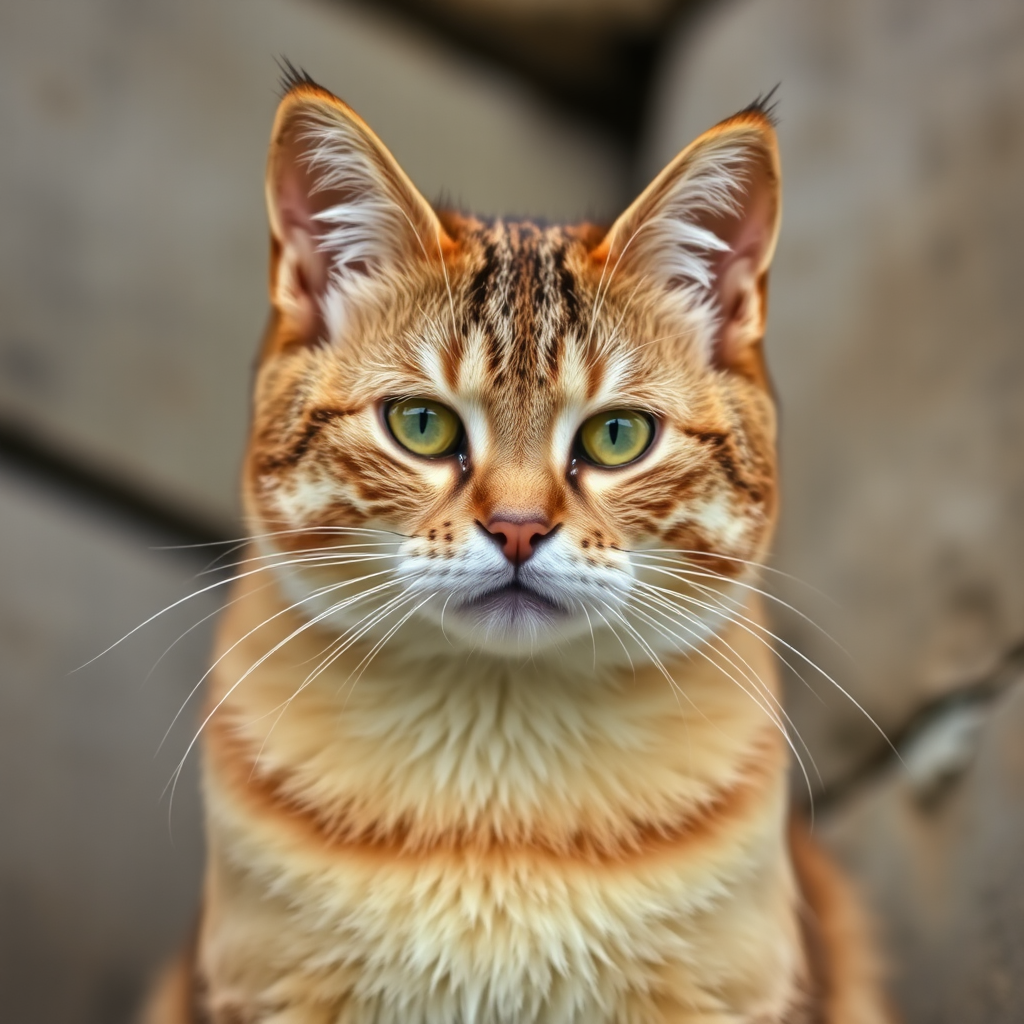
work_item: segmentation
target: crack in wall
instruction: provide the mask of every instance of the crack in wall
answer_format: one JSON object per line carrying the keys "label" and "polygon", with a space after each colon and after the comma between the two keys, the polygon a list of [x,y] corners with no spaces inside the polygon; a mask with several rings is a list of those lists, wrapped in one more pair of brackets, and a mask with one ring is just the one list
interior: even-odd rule
{"label": "crack in wall", "polygon": [[[924,704],[890,739],[891,746],[887,745],[837,782],[829,786],[814,798],[815,813],[826,813],[846,801],[853,792],[877,780],[895,768],[906,770],[921,799],[929,800],[970,763],[961,759],[964,744],[970,744],[987,717],[987,712],[998,698],[1024,677],[1024,637],[1007,650],[994,671]],[[940,727],[945,729],[949,761],[942,763],[936,747],[930,753],[925,745]]]}

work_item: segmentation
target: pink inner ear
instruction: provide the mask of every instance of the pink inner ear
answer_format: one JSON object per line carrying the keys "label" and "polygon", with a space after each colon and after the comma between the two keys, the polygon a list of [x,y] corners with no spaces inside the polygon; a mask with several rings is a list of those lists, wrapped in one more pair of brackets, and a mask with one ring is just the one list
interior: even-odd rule
{"label": "pink inner ear", "polygon": [[295,288],[302,290],[311,301],[318,301],[327,286],[328,276],[327,255],[320,250],[320,237],[322,229],[315,220],[309,194],[310,183],[307,177],[297,175],[292,167],[287,169],[281,176],[277,193],[278,218],[283,236],[282,242],[286,250],[292,249],[296,274]]}
{"label": "pink inner ear", "polygon": [[330,270],[328,255],[320,249],[324,228],[314,217],[329,197],[315,191],[315,183],[303,164],[302,155],[286,139],[279,148],[270,194],[272,224],[280,247],[272,286],[272,300],[286,322],[288,333],[294,340],[312,344],[323,338],[325,330],[322,300],[329,284]]}
{"label": "pink inner ear", "polygon": [[730,246],[729,250],[716,255],[712,262],[714,278],[712,290],[719,311],[720,321],[713,358],[716,364],[724,368],[734,367],[740,362],[747,348],[761,340],[765,326],[762,280],[768,269],[776,213],[774,190],[760,174],[759,166],[753,175],[737,215],[717,218],[705,225]]}
{"label": "pink inner ear", "polygon": [[759,313],[758,276],[754,270],[755,264],[749,257],[741,256],[725,260],[717,275],[715,287],[721,319],[715,341],[713,357],[715,364],[721,368],[731,368],[736,366],[745,349],[752,343],[759,340],[759,326],[761,319]]}

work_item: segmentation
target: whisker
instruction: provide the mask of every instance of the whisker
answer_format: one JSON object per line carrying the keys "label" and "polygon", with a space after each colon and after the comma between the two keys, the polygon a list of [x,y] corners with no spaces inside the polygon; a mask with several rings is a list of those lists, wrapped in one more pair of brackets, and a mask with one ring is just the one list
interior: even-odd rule
{"label": "whisker", "polygon": [[[802,756],[794,744],[787,727],[771,707],[758,698],[757,694],[772,695],[765,689],[761,689],[746,673],[742,673],[754,689],[754,693],[747,689],[734,675],[713,659],[704,649],[705,645],[695,646],[674,635],[670,636],[662,629],[658,623],[645,613],[634,607],[634,612],[640,615],[651,625],[669,639],[673,638],[694,653],[698,654],[729,679],[760,708],[783,737],[797,762],[804,777],[813,813],[813,791]],[[739,667],[720,651],[715,651],[740,671]],[[813,764],[814,760],[808,748],[807,752]],[[806,744],[800,736],[801,742],[806,750]],[[676,624],[686,629],[680,622]],[[786,718],[792,724],[787,714]]]}
{"label": "whisker", "polygon": [[[337,636],[333,638],[319,651],[299,664],[305,665],[315,661],[322,665],[322,659],[329,656],[332,651],[355,629],[368,617],[398,598],[394,597],[386,600],[385,605],[371,610],[364,616]],[[365,592],[363,596],[372,596],[395,584],[391,582],[386,582],[376,586]]]}
{"label": "whisker", "polygon": [[628,649],[617,632],[614,627],[601,611],[596,606],[593,610],[599,615],[620,645],[625,653],[633,674],[634,682],[636,677],[636,669]]}
{"label": "whisker", "polygon": [[714,650],[749,682],[751,686],[778,710],[763,704],[752,694],[747,693],[765,712],[776,727],[784,734],[805,778],[813,814],[813,791],[802,757],[791,741],[789,730],[797,737],[811,763],[819,782],[823,780],[811,750],[780,700],[763,681],[744,656],[721,636],[714,636],[715,643],[722,644],[739,660],[740,664],[716,648],[693,629],[671,617],[678,614],[696,626],[704,625],[700,620],[662,598],[648,598],[649,602],[657,601],[657,606],[652,609],[682,628],[696,640],[697,645],[676,636],[677,641],[705,657],[745,692],[748,692],[731,673],[725,671],[706,654],[705,647]]}
{"label": "whisker", "polygon": [[[799,577],[762,562],[740,558],[715,551],[703,551],[695,549],[669,548],[645,548],[641,549],[622,549],[630,555],[689,555],[719,559],[745,565],[759,571],[767,572],[798,584],[838,608],[840,603],[835,598]],[[673,561],[679,561],[685,565],[703,568],[700,564],[684,557]]]}
{"label": "whisker", "polygon": [[396,538],[393,543],[400,544],[404,539],[408,539],[405,535],[389,531],[358,527],[319,526],[315,527],[294,528],[269,532],[229,542],[233,546],[219,554],[207,564],[207,569],[217,568],[223,560],[256,541],[272,539],[277,537],[297,535],[324,536],[392,536]]}
{"label": "whisker", "polygon": [[427,596],[405,614],[371,649],[353,671],[358,673],[353,681],[346,698],[346,702],[373,659],[391,637],[421,608],[438,593],[435,591]]}
{"label": "whisker", "polygon": [[[144,620],[96,655],[72,670],[70,674],[77,673],[97,661],[145,627],[186,602],[218,588],[229,584],[236,580],[243,579],[256,574],[286,567],[292,563],[286,560],[269,565],[262,565],[208,584],[173,602]],[[334,563],[324,563],[342,565],[343,561],[339,560]],[[386,558],[392,556],[380,555],[372,557]],[[296,560],[294,564],[305,564],[300,560]]]}
{"label": "whisker", "polygon": [[[775,595],[746,581],[712,572],[703,567],[697,567],[691,568],[677,565],[676,572],[683,573],[686,577],[710,579],[735,585],[756,593],[793,613],[806,622],[827,639],[848,658],[852,661],[852,655],[833,637],[826,630],[798,608]],[[651,556],[655,561],[669,561],[659,556]],[[634,553],[634,557],[643,553]]]}
{"label": "whisker", "polygon": [[[680,595],[665,588],[656,588],[641,581],[636,581],[646,591],[653,591],[646,598],[663,616],[680,615],[696,627],[706,626],[699,618],[674,605],[664,594],[684,599],[686,595]],[[738,652],[732,645],[719,634],[712,634],[715,643],[723,644],[742,664],[744,671],[729,658],[729,663],[739,671],[743,671],[744,677],[752,684],[761,687],[767,698],[774,703],[782,714],[786,715],[783,705],[764,683],[745,657]],[[680,642],[694,648],[712,647],[711,637],[706,637],[681,623],[676,623],[695,639],[696,645],[678,638]],[[763,639],[755,634],[755,638],[764,643]]]}
{"label": "whisker", "polygon": [[[173,802],[177,784],[189,754],[197,742],[211,719],[242,683],[268,659],[299,635],[337,611],[340,606],[331,606],[323,612],[302,624],[253,663],[239,679],[233,684],[204,718],[173,772],[168,784],[170,788],[170,797],[168,810],[169,820],[173,812]],[[357,595],[351,600],[357,600],[365,595]],[[278,617],[274,615],[271,619]]]}
{"label": "whisker", "polygon": [[351,638],[339,649],[329,654],[320,661],[315,669],[310,672],[296,690],[276,707],[271,709],[263,718],[277,710],[278,714],[264,738],[250,770],[250,780],[258,765],[263,751],[271,735],[284,714],[293,701],[355,643],[386,616],[401,606],[408,594],[408,590],[401,595],[389,599],[382,608],[372,609],[326,648],[320,654],[325,654],[347,637]]}
{"label": "whisker", "polygon": [[[203,720],[172,773],[164,792],[170,787],[170,797],[168,815],[170,820],[177,783],[190,752],[213,716],[245,678],[270,656],[305,630],[336,610],[333,606],[312,619],[304,623],[254,663],[227,691]],[[234,649],[249,636],[266,625],[274,619],[311,599],[318,594],[310,594],[289,608],[281,610],[261,622],[233,644],[210,667],[189,694],[165,734],[164,741],[182,711],[201,684],[230,651]]]}
{"label": "whisker", "polygon": [[[776,726],[782,728],[781,722],[769,706],[763,704],[752,694],[730,673],[710,657],[704,649],[705,644],[694,645],[666,630],[653,618],[633,603],[632,611],[639,615],[651,626],[668,639],[680,644],[687,655],[694,653],[704,657],[712,666],[721,671],[754,700],[757,705],[762,708]],[[745,676],[753,687],[754,681]],[[730,661],[739,672],[740,668]],[[676,624],[684,628],[680,622]]]}
{"label": "whisker", "polygon": [[450,646],[454,647],[446,632],[444,625],[444,617],[445,611],[449,602],[454,595],[454,591],[449,593],[442,607],[440,618],[440,628],[443,635]]}
{"label": "whisker", "polygon": [[152,545],[149,550],[189,550],[228,545],[243,545],[254,541],[289,535],[326,533],[331,534],[347,533],[356,534],[371,534],[403,537],[407,539],[407,535],[403,534],[398,531],[360,527],[334,526],[326,525],[322,526],[309,526],[272,531],[213,541],[171,545]]}
{"label": "whisker", "polygon": [[[667,681],[680,709],[682,715],[682,706],[679,700],[680,696],[684,697],[693,709],[712,726],[714,725],[707,716],[685,692],[666,670],[660,659],[635,628],[615,609],[609,607],[608,610],[614,613],[620,620],[626,628],[649,654],[655,665]],[[687,733],[689,757],[692,763],[692,744],[689,737],[689,722],[684,714],[683,721]]]}
{"label": "whisker", "polygon": [[[185,630],[161,653],[147,673],[143,680],[143,687],[147,683],[163,660],[178,643],[194,630],[206,622],[222,613],[227,609],[245,598],[247,594],[242,594],[227,601],[218,608],[204,616]],[[256,589],[261,591],[273,585],[273,581],[269,581]]]}
{"label": "whisker", "polygon": [[322,674],[371,629],[409,600],[413,600],[415,595],[410,596],[408,589],[401,594],[389,599],[381,606],[370,611],[355,624],[339,636],[324,652],[328,654],[308,676],[296,692],[298,693]]}
{"label": "whisker", "polygon": [[[192,698],[222,660],[250,636],[280,616],[294,610],[307,602],[339,589],[349,583],[339,583],[320,588],[308,594],[288,607],[281,610],[265,619],[241,637],[219,656],[194,685],[170,722],[157,748],[157,754],[162,749],[179,718]],[[332,614],[346,607],[355,600],[360,600],[378,588],[371,588],[371,590],[357,595],[350,599],[332,604],[324,614]]]}
{"label": "whisker", "polygon": [[602,602],[609,611],[620,619],[627,631],[640,645],[650,658],[653,664],[667,681],[672,689],[677,695],[677,702],[679,695],[683,696],[687,701],[702,717],[707,717],[700,710],[693,701],[678,684],[667,670],[658,655],[634,626],[616,609]]}
{"label": "whisker", "polygon": [[[755,620],[740,614],[739,618],[766,634],[774,641],[784,646],[830,683],[859,710],[884,740],[889,748],[902,763],[902,758],[897,749],[883,729],[864,707],[843,687],[828,673],[800,650]],[[660,572],[697,587],[687,576],[677,576],[676,572],[655,566],[646,566],[650,570]]]}
{"label": "whisker", "polygon": [[[273,552],[254,556],[234,562],[224,563],[216,567],[202,570],[197,576],[238,567],[256,562],[262,562],[266,568],[276,568],[294,565],[336,565],[340,566],[362,561],[394,557],[393,554],[357,551],[351,549],[371,546],[378,547],[393,546],[382,542],[362,545],[337,545],[324,548],[315,548],[305,549],[294,552]],[[335,553],[343,551],[348,552],[340,557]],[[270,561],[277,558],[281,561]]]}
{"label": "whisker", "polygon": [[157,619],[188,601],[203,594],[232,582],[236,579],[241,579],[261,571],[265,571],[265,567],[260,567],[225,579],[217,581],[195,591],[173,602],[149,617],[95,656],[76,668],[72,672],[78,672],[92,664],[139,631]]}
{"label": "whisker", "polygon": [[733,607],[728,607],[723,603],[719,594],[711,588],[685,580],[686,584],[706,593],[714,604],[708,604],[695,597],[637,579],[635,582],[642,587],[672,597],[678,598],[712,613],[716,615],[722,614],[726,620],[740,627],[768,648],[777,659],[793,673],[816,699],[823,703],[823,699],[798,669],[760,634],[755,632],[741,620],[755,625],[775,640],[775,634],[759,623],[743,615],[737,602],[733,602]]}
{"label": "whisker", "polygon": [[[272,621],[300,607],[309,601],[348,586],[395,571],[388,569],[356,579],[333,584],[318,589],[270,616],[241,636],[223,652],[206,671],[192,689],[171,722],[161,742],[162,746],[188,702],[222,661],[243,642]],[[188,746],[175,774],[180,774],[180,769],[209,719],[244,679],[294,637],[345,607],[344,602],[333,604],[298,628],[259,659],[228,691],[204,720],[195,736]],[[369,591],[353,596],[352,600],[362,599]]]}
{"label": "whisker", "polygon": [[592,624],[585,602],[580,600],[576,602],[583,612],[587,620],[590,634],[592,641],[593,658],[592,667],[592,672],[596,674],[597,664],[596,640]]}

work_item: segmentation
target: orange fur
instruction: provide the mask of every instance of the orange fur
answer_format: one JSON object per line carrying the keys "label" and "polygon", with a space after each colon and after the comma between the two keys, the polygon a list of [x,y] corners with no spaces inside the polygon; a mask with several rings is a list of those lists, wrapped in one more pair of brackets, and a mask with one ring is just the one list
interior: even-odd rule
{"label": "orange fur", "polygon": [[[780,218],[778,154],[769,116],[756,106],[719,125],[681,153],[607,232],[592,226],[549,228],[433,212],[369,128],[338,99],[304,79],[293,82],[277,113],[268,168],[272,315],[261,357],[243,489],[253,537],[222,624],[203,722],[209,865],[198,953],[161,988],[149,1020],[232,1022],[364,1024],[683,1024],[689,1022],[876,1024],[887,1020],[844,885],[805,838],[787,835],[787,743],[777,683],[752,582],[776,516],[775,416],[762,356],[767,276]],[[464,431],[458,450],[430,459],[415,455],[388,432],[388,402],[418,397],[453,409]],[[635,462],[603,469],[578,448],[579,425],[606,410],[633,410],[654,428],[651,445]],[[537,545],[507,544],[499,529],[529,521]]]}

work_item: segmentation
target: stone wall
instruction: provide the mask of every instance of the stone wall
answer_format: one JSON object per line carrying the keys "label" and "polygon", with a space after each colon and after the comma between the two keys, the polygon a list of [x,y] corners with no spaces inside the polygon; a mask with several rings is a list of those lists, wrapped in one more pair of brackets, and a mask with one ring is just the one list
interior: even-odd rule
{"label": "stone wall", "polygon": [[[615,141],[548,108],[528,87],[371,7],[309,0],[34,0],[0,4],[0,211],[0,532],[0,929],[0,1021],[22,1024],[109,1024],[127,1020],[149,973],[184,939],[196,913],[202,845],[193,753],[177,791],[172,816],[164,789],[197,724],[194,700],[154,761],[163,734],[205,668],[218,592],[205,593],[78,673],[69,674],[148,616],[214,578],[200,575],[210,552],[151,550],[171,539],[122,514],[110,491],[221,537],[236,535],[237,479],[247,417],[252,363],[267,311],[267,237],[262,174],[278,88],[277,56],[284,54],[353,104],[394,151],[426,195],[485,213],[537,214],[554,219],[610,216],[624,203],[628,153]],[[92,498],[13,469],[2,457],[13,435],[58,456],[59,468],[114,483]],[[193,624],[152,675],[146,676],[171,642]]]}
{"label": "stone wall", "polygon": [[[185,700],[207,664],[213,613],[222,605],[215,592],[205,593],[94,662],[89,661],[147,617],[215,578],[196,578],[209,557],[151,549],[165,539],[103,509],[71,500],[65,492],[2,465],[0,477],[0,657],[0,1019],[11,1024],[109,1024],[128,1020],[144,980],[194,924],[202,858],[195,757],[189,759],[171,808],[163,792],[196,724],[197,702]],[[161,739],[180,708],[184,715],[161,751]],[[181,639],[150,675],[159,657],[179,635]]]}
{"label": "stone wall", "polygon": [[[785,184],[784,229],[773,276],[768,350],[783,409],[784,512],[774,566],[804,582],[769,576],[777,593],[822,627],[778,608],[779,634],[827,672],[790,678],[790,707],[813,756],[817,827],[867,892],[891,956],[893,990],[909,1024],[962,1021],[996,1024],[1024,1019],[1023,815],[1020,807],[1024,610],[1024,12],[1017,1],[729,0],[695,6],[665,37],[639,153],[548,106],[530,88],[372,6],[310,0],[45,0],[0,5],[0,209],[0,436],[14,428],[191,521],[230,533],[253,354],[266,310],[262,165],[276,94],[275,56],[285,54],[356,105],[427,192],[485,212],[608,217],[690,138],[777,83]],[[185,590],[207,562],[193,553],[151,550],[167,539],[101,502],[86,502],[0,462],[0,526],[13,542],[0,549],[0,820],[0,1018],[33,1024],[98,1024],[124,1018],[148,971],[181,937],[193,916],[201,842],[193,776],[179,787],[171,834],[161,792],[190,735],[190,710],[156,763],[151,756],[205,664],[215,593],[200,596],[189,610],[72,676],[69,672]],[[146,674],[171,641],[195,622],[147,684]],[[463,0],[424,5],[454,12]]]}
{"label": "stone wall", "polygon": [[778,630],[850,693],[802,665],[807,685],[790,676],[789,706],[819,770],[817,810],[821,831],[869,894],[889,950],[894,992],[910,1024],[945,1021],[1006,1022],[1024,1019],[1024,912],[1017,866],[1024,862],[1024,810],[1020,801],[1024,630],[1024,86],[1024,8],[1012,0],[916,3],[878,0],[821,4],[810,0],[732,0],[683,21],[665,51],[647,133],[643,172],[648,176],[694,135],[777,84],[784,182],[783,230],[773,273],[767,349],[782,407],[783,516],[773,564],[827,594],[772,576],[772,587],[832,635],[777,607]]}
{"label": "stone wall", "polygon": [[529,213],[554,219],[610,216],[622,204],[627,156],[613,141],[551,113],[524,87],[379,13],[315,0],[141,0],[128,6],[113,0],[47,0],[0,5],[0,125],[5,141],[0,173],[5,225],[0,235],[0,416],[196,515],[229,527],[237,512],[237,474],[247,421],[251,361],[266,315],[267,238],[262,175],[280,77],[274,58],[283,54],[351,103],[389,145],[425,195],[484,213]]}

